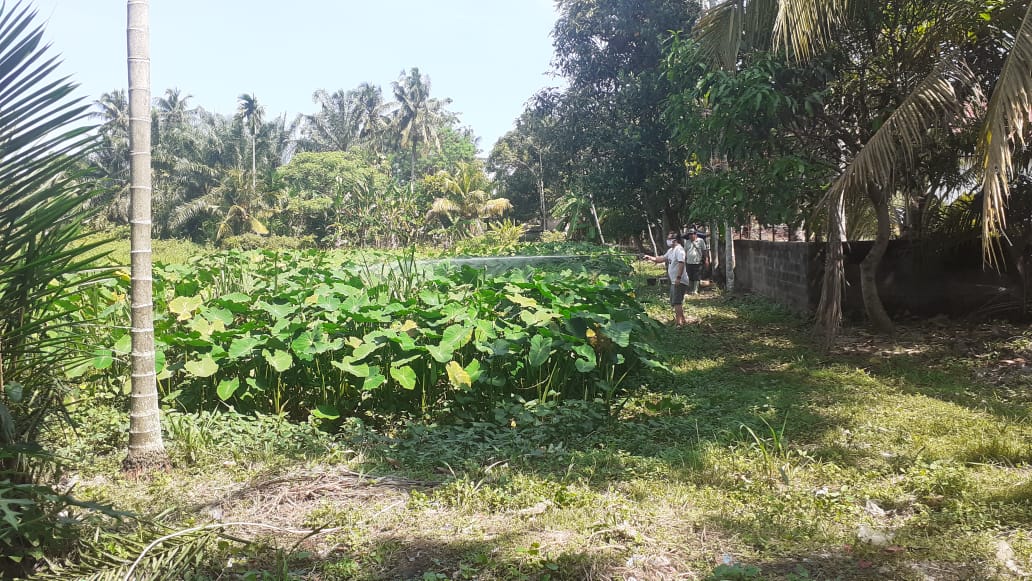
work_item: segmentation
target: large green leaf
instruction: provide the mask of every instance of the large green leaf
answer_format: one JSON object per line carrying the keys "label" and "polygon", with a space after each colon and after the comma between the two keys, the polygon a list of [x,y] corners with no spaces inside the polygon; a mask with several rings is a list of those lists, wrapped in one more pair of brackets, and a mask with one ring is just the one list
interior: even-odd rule
{"label": "large green leaf", "polygon": [[621,347],[627,347],[630,343],[630,338],[633,328],[633,324],[629,321],[622,321],[608,324],[603,330],[606,336],[608,336],[613,342]]}
{"label": "large green leaf", "polygon": [[130,333],[126,333],[117,341],[115,343],[112,350],[116,353],[124,355],[130,354],[132,347],[132,339]]}
{"label": "large green leaf", "polygon": [[386,377],[379,373],[379,368],[375,366],[370,368],[370,375],[364,379],[362,390],[368,392],[377,388],[387,381]]}
{"label": "large green leaf", "polygon": [[351,356],[354,360],[361,360],[363,359],[380,348],[380,344],[374,341],[364,341],[356,347],[354,349]]}
{"label": "large green leaf", "polygon": [[297,311],[297,307],[295,305],[287,304],[271,304],[264,301],[260,301],[254,306],[268,313],[278,320],[286,319],[295,312]]}
{"label": "large green leaf", "polygon": [[199,378],[206,378],[211,376],[218,372],[219,366],[210,355],[206,355],[198,360],[190,360],[185,363],[185,369],[191,376]]}
{"label": "large green leaf", "polygon": [[336,407],[326,404],[320,404],[311,412],[313,417],[320,419],[336,420],[340,418],[340,413]]}
{"label": "large green leaf", "polygon": [[470,341],[473,329],[465,325],[455,324],[446,328],[442,334],[442,338],[440,344],[442,348],[448,348],[454,350],[460,349]]}
{"label": "large green leaf", "polygon": [[200,308],[203,303],[202,297],[198,296],[193,296],[189,297],[177,297],[168,303],[168,308],[170,312],[178,316],[178,320],[183,321],[189,320],[195,311]]}
{"label": "large green leaf", "polygon": [[593,371],[597,368],[597,358],[594,349],[589,345],[582,345],[574,346],[573,351],[579,356],[575,361],[575,366],[578,371],[582,373],[587,373]]}
{"label": "large green leaf", "polygon": [[220,381],[217,387],[217,395],[221,400],[225,401],[231,398],[240,386],[239,378],[234,378]]}
{"label": "large green leaf", "polygon": [[531,338],[530,349],[528,356],[528,365],[532,367],[538,367],[544,364],[550,356],[553,340],[538,334]]}
{"label": "large green leaf", "polygon": [[232,359],[237,359],[252,353],[254,349],[265,342],[249,335],[246,335],[233,340],[228,351],[228,356]]}
{"label": "large green leaf", "polygon": [[397,381],[404,389],[411,390],[415,388],[417,377],[415,371],[410,366],[406,365],[401,367],[392,367],[390,370],[391,377]]}
{"label": "large green leaf", "polygon": [[93,367],[98,370],[104,370],[110,368],[112,365],[114,360],[112,352],[110,349],[99,349],[94,352],[93,363]]}
{"label": "large green leaf", "polygon": [[280,373],[285,372],[293,366],[293,358],[289,352],[283,351],[278,349],[271,352],[265,348],[262,352],[264,358],[274,370]]}
{"label": "large green leaf", "polygon": [[436,362],[440,363],[446,363],[451,360],[456,350],[454,347],[442,343],[441,345],[427,345],[427,351]]}
{"label": "large green leaf", "polygon": [[346,357],[341,361],[333,361],[332,365],[353,376],[360,378],[367,378],[370,374],[370,366],[366,364],[355,364],[356,360],[352,357]]}

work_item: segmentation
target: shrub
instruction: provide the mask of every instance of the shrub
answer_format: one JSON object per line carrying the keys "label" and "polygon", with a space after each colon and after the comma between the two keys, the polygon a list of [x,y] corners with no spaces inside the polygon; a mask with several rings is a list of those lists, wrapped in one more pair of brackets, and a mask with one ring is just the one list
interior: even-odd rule
{"label": "shrub", "polygon": [[[319,251],[279,252],[224,253],[200,258],[187,265],[168,265],[156,273],[157,331],[160,346],[159,375],[166,397],[191,411],[228,405],[245,412],[286,413],[299,420],[311,415],[334,427],[347,416],[359,416],[378,423],[397,417],[483,414],[502,401],[614,400],[621,392],[624,377],[639,366],[656,366],[648,341],[655,325],[624,285],[605,275],[516,270],[494,276],[471,268],[419,269],[412,258],[374,267],[353,264]],[[127,333],[116,329],[95,360],[104,364],[114,358]]]}
{"label": "shrub", "polygon": [[316,244],[313,236],[296,237],[284,236],[262,236],[252,233],[225,237],[219,241],[219,246],[224,249],[233,250],[258,250],[262,249],[277,250],[297,250],[314,248]]}

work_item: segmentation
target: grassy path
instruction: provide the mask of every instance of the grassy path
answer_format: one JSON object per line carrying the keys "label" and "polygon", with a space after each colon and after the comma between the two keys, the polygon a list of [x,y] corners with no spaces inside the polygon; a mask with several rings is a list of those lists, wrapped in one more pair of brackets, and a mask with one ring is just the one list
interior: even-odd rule
{"label": "grassy path", "polygon": [[[355,426],[336,439],[270,419],[173,417],[168,425],[179,468],[148,482],[127,482],[114,475],[115,455],[80,471],[80,493],[135,510],[172,509],[168,520],[181,528],[216,520],[258,522],[281,527],[335,528],[293,545],[300,537],[239,528],[230,533],[264,539],[257,550],[212,549],[227,569],[208,578],[285,579],[1008,579],[1032,570],[1032,389],[1022,361],[1032,342],[1027,329],[938,325],[904,328],[896,343],[883,343],[856,330],[826,357],[815,352],[806,322],[754,300],[705,296],[691,299],[688,311],[701,321],[685,330],[669,329],[658,345],[673,373],[628,379],[639,384],[613,421],[589,405],[570,405],[558,410],[501,409],[496,422],[471,426],[401,426],[386,436]],[[642,299],[657,319],[669,317],[659,289],[649,289]]]}

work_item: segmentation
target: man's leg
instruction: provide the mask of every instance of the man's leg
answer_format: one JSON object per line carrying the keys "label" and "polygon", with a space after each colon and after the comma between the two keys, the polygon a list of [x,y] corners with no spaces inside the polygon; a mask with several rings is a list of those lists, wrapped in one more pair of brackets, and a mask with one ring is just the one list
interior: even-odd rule
{"label": "man's leg", "polygon": [[685,286],[679,283],[675,283],[671,285],[670,296],[670,300],[675,316],[675,325],[680,326],[685,325],[687,321],[684,314],[683,305],[683,300],[686,288]]}
{"label": "man's leg", "polygon": [[687,269],[690,285],[690,293],[693,295],[697,295],[699,290],[701,270],[701,264],[691,264],[687,265]]}

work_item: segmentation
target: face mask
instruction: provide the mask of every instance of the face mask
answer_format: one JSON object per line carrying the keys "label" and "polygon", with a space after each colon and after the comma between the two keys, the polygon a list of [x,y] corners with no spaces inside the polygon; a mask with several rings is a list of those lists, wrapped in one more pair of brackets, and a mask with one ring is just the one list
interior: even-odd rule
{"label": "face mask", "polygon": [[673,247],[674,243],[674,240],[670,239],[667,239],[666,241],[666,245],[669,247]]}

